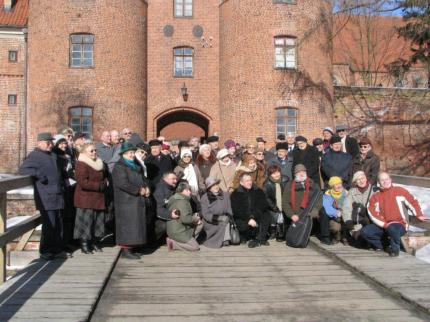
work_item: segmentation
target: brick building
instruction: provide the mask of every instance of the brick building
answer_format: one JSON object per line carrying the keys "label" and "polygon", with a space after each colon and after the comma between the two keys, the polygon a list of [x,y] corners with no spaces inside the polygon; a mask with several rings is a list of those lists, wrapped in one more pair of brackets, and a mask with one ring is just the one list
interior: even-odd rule
{"label": "brick building", "polygon": [[[0,14],[0,27],[6,29],[15,28],[18,35],[13,44],[1,38],[1,122],[6,131],[0,134],[3,140],[12,137],[15,141],[0,151],[2,158],[7,160],[0,169],[9,172],[15,170],[25,152],[33,148],[36,133],[43,131],[55,131],[61,126],[68,125],[77,131],[90,133],[96,140],[104,129],[119,129],[129,127],[148,140],[161,134],[171,138],[183,139],[195,135],[202,137],[218,132],[222,139],[233,138],[243,142],[263,136],[271,143],[277,134],[291,132],[303,134],[311,138],[319,136],[322,128],[334,125],[335,85],[361,85],[352,59],[348,60],[340,54],[346,47],[341,41],[330,42],[336,18],[333,22],[332,8],[326,0],[273,0],[168,0],[4,0],[4,8]],[[4,59],[16,47],[18,54],[18,63],[8,62]],[[15,107],[7,105],[5,96],[16,93]],[[26,31],[28,27],[28,51],[26,47]]]}

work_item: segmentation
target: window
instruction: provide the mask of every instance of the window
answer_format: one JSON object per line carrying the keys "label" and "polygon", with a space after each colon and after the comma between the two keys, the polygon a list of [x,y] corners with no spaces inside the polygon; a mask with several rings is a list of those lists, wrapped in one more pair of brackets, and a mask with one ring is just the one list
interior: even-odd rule
{"label": "window", "polygon": [[275,68],[288,69],[292,69],[296,68],[296,38],[288,37],[275,37]]}
{"label": "window", "polygon": [[174,0],[174,16],[177,17],[192,17],[193,13],[193,0]]}
{"label": "window", "polygon": [[8,97],[8,105],[16,105],[17,103],[17,95],[15,94],[9,94]]}
{"label": "window", "polygon": [[93,113],[92,108],[88,107],[72,107],[69,111],[69,126],[73,129],[75,133],[79,133],[78,132],[87,134],[92,137],[92,127],[93,123],[92,119]]}
{"label": "window", "polygon": [[8,58],[9,62],[17,62],[18,58],[18,52],[16,51],[9,51],[8,54]]}
{"label": "window", "polygon": [[93,67],[93,54],[94,36],[90,34],[75,34],[70,36],[71,43],[70,52],[70,66],[75,67],[88,68]]}
{"label": "window", "polygon": [[273,2],[276,4],[296,4],[296,0],[274,0]]}
{"label": "window", "polygon": [[181,47],[179,48],[175,48],[174,51],[174,76],[177,77],[192,77],[193,75],[193,49],[188,47]]}
{"label": "window", "polygon": [[298,131],[297,130],[297,109],[291,108],[281,108],[276,110],[276,136],[280,134],[294,133],[295,135]]}

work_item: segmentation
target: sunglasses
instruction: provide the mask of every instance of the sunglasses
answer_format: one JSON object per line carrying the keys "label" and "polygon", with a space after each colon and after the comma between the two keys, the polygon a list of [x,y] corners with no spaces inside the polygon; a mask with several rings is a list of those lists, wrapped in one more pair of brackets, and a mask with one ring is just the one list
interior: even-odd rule
{"label": "sunglasses", "polygon": [[368,148],[371,146],[367,145],[361,145],[359,146],[360,150],[362,148]]}
{"label": "sunglasses", "polygon": [[95,149],[93,149],[88,152],[94,153],[98,151]]}

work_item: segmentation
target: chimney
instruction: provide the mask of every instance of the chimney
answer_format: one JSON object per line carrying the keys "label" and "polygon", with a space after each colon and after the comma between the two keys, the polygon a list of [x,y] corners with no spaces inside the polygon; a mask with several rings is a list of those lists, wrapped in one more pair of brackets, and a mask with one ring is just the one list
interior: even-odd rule
{"label": "chimney", "polygon": [[4,0],[4,11],[7,11],[8,12],[12,10],[12,8],[13,0]]}

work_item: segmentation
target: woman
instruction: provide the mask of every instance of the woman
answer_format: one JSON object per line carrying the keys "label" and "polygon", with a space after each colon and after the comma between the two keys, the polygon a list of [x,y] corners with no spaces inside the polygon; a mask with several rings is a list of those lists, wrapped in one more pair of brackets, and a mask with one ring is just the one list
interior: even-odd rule
{"label": "woman", "polygon": [[284,216],[282,207],[283,193],[286,183],[282,182],[281,170],[279,166],[275,165],[271,165],[267,170],[268,174],[268,177],[265,182],[263,187],[269,207],[269,211],[271,216],[271,223],[269,232],[272,238],[276,238],[277,241],[282,241],[284,238]]}
{"label": "woman", "polygon": [[255,157],[257,161],[258,166],[265,171],[267,171],[268,165],[267,161],[265,159],[265,153],[264,149],[258,149],[256,153],[255,152]]}
{"label": "woman", "polygon": [[321,242],[327,245],[337,244],[341,239],[341,230],[342,208],[346,198],[347,192],[344,188],[342,180],[340,177],[334,176],[330,178],[328,183],[330,188],[325,193],[323,196],[323,206],[321,210],[320,219],[321,238]]}
{"label": "woman", "polygon": [[209,177],[210,177],[216,180],[220,180],[219,186],[224,192],[233,193],[233,180],[235,175],[236,167],[235,163],[232,161],[232,157],[227,149],[221,149],[217,154],[218,161],[212,166]]}
{"label": "woman", "polygon": [[212,154],[210,145],[206,144],[204,144],[200,146],[199,150],[199,154],[196,161],[196,164],[199,169],[200,172],[203,179],[204,180],[209,176],[211,168],[215,164],[216,160],[216,159]]}
{"label": "woman", "polygon": [[106,205],[105,198],[105,194],[108,184],[108,174],[103,162],[97,155],[94,143],[85,143],[82,147],[76,166],[76,188],[74,196],[74,204],[76,208],[76,215],[74,233],[74,239],[80,239],[81,251],[86,254],[92,253],[93,250],[97,252],[101,251],[99,242],[104,235],[105,231],[105,211]]}
{"label": "woman", "polygon": [[266,177],[264,168],[258,165],[256,160],[254,156],[248,154],[244,156],[241,165],[236,168],[235,176],[233,182],[233,189],[239,188],[240,182],[240,177],[243,173],[247,173],[251,175],[253,181],[257,186],[259,188],[263,188]]}
{"label": "woman", "polygon": [[141,166],[142,167],[145,178],[147,178],[147,168],[145,162],[146,159],[150,151],[150,149],[148,145],[144,143],[138,143],[136,147],[137,149],[135,153],[135,157],[137,161]]}
{"label": "woman", "polygon": [[230,239],[230,217],[232,216],[232,212],[229,194],[220,190],[220,180],[209,177],[205,181],[207,193],[203,195],[201,200],[203,220],[203,228],[206,233],[206,240],[203,245],[212,248],[220,248],[223,246],[228,246]]}
{"label": "woman", "polygon": [[192,159],[192,151],[188,148],[183,148],[180,155],[180,159],[178,162],[178,166],[175,167],[174,172],[177,175],[178,181],[182,180],[186,180],[190,186],[192,195],[198,199],[200,199],[200,192],[204,191],[205,187],[204,185],[204,181],[197,166],[193,164]]}
{"label": "woman", "polygon": [[116,226],[116,242],[122,249],[122,256],[128,259],[140,259],[139,247],[146,243],[147,238],[146,221],[146,199],[150,194],[149,184],[144,176],[142,168],[135,160],[135,152],[137,148],[129,142],[123,142],[119,151],[120,159],[115,165],[113,172],[114,198]]}
{"label": "woman", "polygon": [[370,221],[367,210],[368,203],[370,198],[373,193],[373,186],[369,182],[364,171],[358,171],[354,173],[352,181],[353,188],[348,193],[342,207],[342,218],[345,225],[345,229],[357,242],[361,228],[371,223]]}

